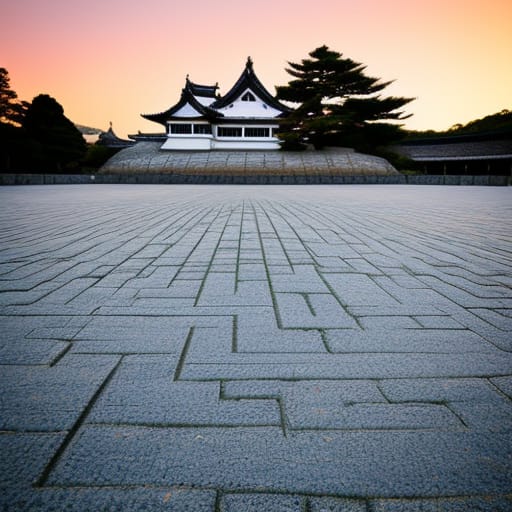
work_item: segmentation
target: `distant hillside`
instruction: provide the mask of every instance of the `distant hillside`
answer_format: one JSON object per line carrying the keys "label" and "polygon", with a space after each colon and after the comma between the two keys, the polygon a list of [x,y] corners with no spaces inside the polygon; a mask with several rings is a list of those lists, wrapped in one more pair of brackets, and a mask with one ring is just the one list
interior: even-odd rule
{"label": "distant hillside", "polygon": [[436,131],[432,130],[422,131],[409,131],[406,140],[411,140],[423,138],[436,138],[449,137],[461,135],[468,135],[482,133],[512,133],[512,111],[505,109],[500,112],[487,116],[481,119],[473,120],[466,124],[456,124],[446,131]]}
{"label": "distant hillside", "polygon": [[102,132],[103,130],[101,129],[84,126],[83,125],[75,124],[76,127],[82,134],[87,135],[96,135]]}

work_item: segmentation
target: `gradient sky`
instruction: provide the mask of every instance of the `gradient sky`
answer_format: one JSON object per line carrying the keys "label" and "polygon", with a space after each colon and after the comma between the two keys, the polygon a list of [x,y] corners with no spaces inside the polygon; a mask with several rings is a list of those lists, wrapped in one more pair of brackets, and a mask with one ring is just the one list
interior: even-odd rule
{"label": "gradient sky", "polygon": [[512,0],[256,0],[94,0],[0,0],[2,19],[0,35],[0,65],[9,71],[12,87],[21,99],[30,100],[39,93],[48,93],[62,104],[68,117],[76,123],[106,129],[110,120],[121,137],[139,131],[161,131],[158,125],[142,119],[138,114],[160,112],[177,102],[187,73],[193,81],[208,84],[219,82],[221,94],[228,91],[240,74],[249,55],[253,58],[256,74],[273,94],[275,85],[287,84],[289,77],[284,70],[287,61],[299,61],[315,48],[324,44],[367,66],[367,74],[395,82],[384,92],[418,98],[405,108],[414,115],[404,124],[410,129],[446,129],[458,122],[464,123],[506,108],[512,110]]}

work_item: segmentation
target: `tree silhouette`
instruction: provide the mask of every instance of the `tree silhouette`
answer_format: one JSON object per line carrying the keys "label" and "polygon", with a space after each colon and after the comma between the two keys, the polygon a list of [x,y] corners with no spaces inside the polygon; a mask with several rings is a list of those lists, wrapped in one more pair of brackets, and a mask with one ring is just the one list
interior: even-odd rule
{"label": "tree silhouette", "polygon": [[0,123],[7,124],[11,124],[15,126],[20,126],[24,115],[28,106],[28,103],[20,101],[19,102],[17,94],[10,86],[10,80],[8,72],[5,68],[0,68]]}
{"label": "tree silhouette", "polygon": [[27,138],[24,130],[20,127],[29,104],[19,100],[15,91],[11,89],[8,71],[4,68],[0,68],[0,169],[5,170],[15,169],[23,165],[26,160],[29,153],[27,150]]}
{"label": "tree silhouette", "polygon": [[312,143],[318,150],[326,145],[348,145],[368,149],[388,142],[396,138],[400,132],[399,125],[380,122],[392,120],[397,121],[410,117],[399,109],[413,100],[411,98],[388,96],[383,98],[379,93],[392,82],[383,82],[376,78],[367,76],[364,72],[365,66],[348,58],[324,45],[309,53],[310,58],[304,59],[299,63],[288,62],[289,66],[286,70],[294,79],[285,86],[276,87],[278,99],[298,104],[297,108],[283,121],[280,136],[288,147],[297,146],[305,142]]}
{"label": "tree silhouette", "polygon": [[42,94],[33,99],[24,118],[23,125],[28,135],[36,144],[34,151],[34,162],[43,170],[60,171],[76,167],[86,152],[86,143],[82,135],[72,122],[65,116],[63,108],[55,99],[48,95]]}

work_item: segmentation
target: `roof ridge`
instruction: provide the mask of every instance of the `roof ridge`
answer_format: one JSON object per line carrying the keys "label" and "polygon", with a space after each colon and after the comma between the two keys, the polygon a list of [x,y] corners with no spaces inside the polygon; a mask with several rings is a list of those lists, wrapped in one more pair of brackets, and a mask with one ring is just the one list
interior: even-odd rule
{"label": "roof ridge", "polygon": [[251,89],[270,106],[282,112],[288,112],[292,110],[281,103],[269,92],[258,78],[254,70],[252,58],[248,57],[245,67],[238,79],[228,92],[213,103],[212,103],[211,107],[216,109],[224,107],[233,102],[241,93],[247,89]]}

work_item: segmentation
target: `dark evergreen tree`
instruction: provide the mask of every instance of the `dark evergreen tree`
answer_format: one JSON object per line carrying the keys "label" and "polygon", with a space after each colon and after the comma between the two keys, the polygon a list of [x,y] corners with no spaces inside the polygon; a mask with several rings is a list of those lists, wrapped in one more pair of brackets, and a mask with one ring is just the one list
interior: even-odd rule
{"label": "dark evergreen tree", "polygon": [[17,93],[10,88],[10,80],[8,72],[5,68],[0,68],[0,123],[5,124],[11,124],[19,127],[21,124],[25,113],[28,106],[27,102],[18,101]]}
{"label": "dark evergreen tree", "polygon": [[368,150],[388,143],[398,138],[401,130],[399,124],[385,123],[381,121],[402,120],[409,117],[400,109],[413,99],[395,96],[382,97],[379,93],[392,82],[383,82],[364,73],[365,66],[348,58],[324,45],[308,53],[311,58],[303,59],[300,64],[290,62],[286,71],[295,78],[286,85],[276,87],[278,99],[298,104],[297,108],[283,121],[280,136],[284,142],[284,147],[292,148],[299,146],[304,142],[311,143],[318,149],[328,145],[348,145],[359,149]]}
{"label": "dark evergreen tree", "polygon": [[28,141],[24,130],[20,127],[29,104],[19,100],[15,91],[11,89],[9,76],[6,68],[0,68],[0,170],[5,171],[9,171],[20,168],[23,165],[28,153],[26,150]]}
{"label": "dark evergreen tree", "polygon": [[81,133],[65,115],[62,107],[54,98],[42,93],[33,100],[27,111],[23,124],[29,137],[35,142],[34,153],[34,163],[40,170],[53,171],[72,170],[78,166],[86,152],[86,143]]}

